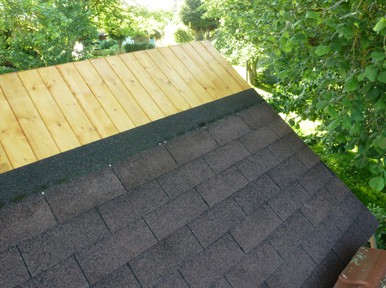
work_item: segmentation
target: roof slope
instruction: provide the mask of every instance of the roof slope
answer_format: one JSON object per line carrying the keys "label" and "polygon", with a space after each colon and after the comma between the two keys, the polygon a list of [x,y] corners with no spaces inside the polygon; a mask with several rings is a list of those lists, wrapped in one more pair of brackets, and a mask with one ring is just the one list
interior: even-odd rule
{"label": "roof slope", "polygon": [[208,42],[196,42],[179,46],[168,47],[54,66],[15,73],[0,75],[0,174],[34,162],[119,133],[244,90],[250,88],[232,68]]}
{"label": "roof slope", "polygon": [[[156,143],[112,165],[62,184],[51,187],[42,194],[29,197],[23,202],[0,211],[0,287],[103,287],[332,287],[339,274],[360,246],[367,242],[377,225],[376,220],[349,190],[298,137],[274,111],[252,89],[144,126],[136,142],[142,146],[140,139],[156,139]],[[136,137],[137,128],[127,132],[127,138],[121,138],[117,135],[101,141],[113,149]],[[60,155],[55,157],[59,163],[62,159]]]}

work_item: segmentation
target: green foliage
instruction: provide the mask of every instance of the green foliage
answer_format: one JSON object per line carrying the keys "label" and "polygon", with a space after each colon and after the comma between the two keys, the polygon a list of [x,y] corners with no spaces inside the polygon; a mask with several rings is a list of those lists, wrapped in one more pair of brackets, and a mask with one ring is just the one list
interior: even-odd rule
{"label": "green foliage", "polygon": [[185,2],[181,9],[180,14],[181,19],[183,23],[195,32],[195,40],[202,40],[204,35],[203,36],[204,31],[206,34],[206,38],[210,38],[210,32],[218,27],[218,22],[217,17],[205,17],[204,15],[206,11],[202,6],[202,0],[185,0]]}
{"label": "green foliage", "polygon": [[194,36],[190,32],[185,29],[181,28],[178,28],[174,34],[174,38],[176,43],[185,43],[190,42],[194,40]]}
{"label": "green foliage", "polygon": [[99,44],[99,49],[105,50],[108,49],[112,48],[114,46],[118,45],[118,42],[115,40],[102,40]]}
{"label": "green foliage", "polygon": [[151,49],[155,48],[154,45],[145,42],[143,43],[134,43],[132,44],[128,43],[124,45],[124,48],[125,52],[132,52],[144,50]]}
{"label": "green foliage", "polygon": [[369,204],[371,205],[368,205],[369,210],[372,212],[377,219],[380,225],[379,226],[377,230],[375,235],[377,244],[379,249],[386,249],[386,209],[373,204]]}
{"label": "green foliage", "polygon": [[386,4],[384,0],[354,0],[348,1],[316,0],[301,0],[295,1],[279,0],[271,1],[259,0],[253,1],[231,0],[206,0],[204,6],[210,15],[219,15],[221,24],[219,30],[221,41],[216,42],[223,50],[242,51],[243,47],[250,47],[243,59],[259,58],[258,67],[272,67],[279,81],[275,86],[276,91],[270,101],[278,111],[288,114],[293,111],[302,119],[319,120],[322,124],[321,129],[326,132],[323,142],[335,151],[347,151],[356,150],[357,154],[352,163],[359,169],[365,168],[373,175],[367,183],[376,191],[381,191],[386,181],[386,42],[386,25],[385,14]]}

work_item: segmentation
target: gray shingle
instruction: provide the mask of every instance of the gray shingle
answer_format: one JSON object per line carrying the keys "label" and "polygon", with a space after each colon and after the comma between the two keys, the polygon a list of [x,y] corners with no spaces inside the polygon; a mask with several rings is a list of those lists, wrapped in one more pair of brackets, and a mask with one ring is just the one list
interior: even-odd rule
{"label": "gray shingle", "polygon": [[236,165],[241,171],[248,180],[251,181],[259,177],[273,167],[280,163],[275,156],[266,148],[248,157],[240,162]]}
{"label": "gray shingle", "polygon": [[293,214],[274,231],[268,238],[269,241],[276,250],[283,258],[287,258],[289,254],[292,250],[296,248],[308,234],[312,233],[313,229],[314,229],[311,224],[299,211],[297,211]]}
{"label": "gray shingle", "polygon": [[292,132],[294,132],[293,131],[289,125],[282,119],[280,117],[267,125],[280,137],[282,137]]}
{"label": "gray shingle", "polygon": [[117,269],[147,249],[156,244],[156,240],[146,224],[144,223],[143,219],[139,219],[139,220],[124,228],[115,232],[110,236],[82,250],[76,257],[81,267],[89,282],[93,284],[103,279],[103,277]]}
{"label": "gray shingle", "polygon": [[341,180],[336,177],[333,177],[325,186],[325,187],[335,199],[339,202],[340,202],[345,199],[346,196],[351,193],[349,189]]}
{"label": "gray shingle", "polygon": [[268,172],[269,175],[281,189],[287,186],[291,183],[300,178],[307,170],[307,169],[296,157],[292,156],[279,164],[279,165],[275,167]]}
{"label": "gray shingle", "polygon": [[133,271],[141,283],[145,287],[149,287],[154,285],[160,281],[171,272],[176,269],[179,264],[190,256],[192,256],[203,249],[194,236],[187,227],[183,227],[175,233],[164,239],[131,261],[129,263]]}
{"label": "gray shingle", "polygon": [[327,217],[336,204],[336,201],[327,190],[323,188],[320,190],[307,201],[301,209],[302,212],[307,218],[315,227]]}
{"label": "gray shingle", "polygon": [[265,126],[257,130],[254,130],[250,133],[242,137],[240,140],[245,147],[251,152],[254,153],[266,147],[272,143],[279,139],[279,138],[269,127]]}
{"label": "gray shingle", "polygon": [[362,230],[367,237],[369,238],[372,236],[379,225],[379,223],[375,217],[370,213],[368,213],[368,210],[363,207],[361,210],[361,213],[359,213],[355,221]]}
{"label": "gray shingle", "polygon": [[54,187],[47,194],[46,198],[59,222],[63,222],[69,219],[87,211],[97,206],[126,192],[124,188],[116,176],[111,169],[106,169],[77,179],[69,183]]}
{"label": "gray shingle", "polygon": [[267,174],[265,174],[259,178],[252,182],[242,189],[237,192],[233,195],[234,198],[247,214],[251,214],[257,208],[264,204],[270,199],[274,197],[281,191],[277,186]]}
{"label": "gray shingle", "polygon": [[268,278],[267,283],[270,288],[280,288],[284,287],[289,288],[296,288],[301,287],[303,283],[309,277],[316,267],[315,263],[312,260],[302,248],[298,248],[293,251],[287,261],[274,273]]}
{"label": "gray shingle", "polygon": [[333,250],[340,259],[344,264],[346,266],[352,258],[361,245],[362,246],[366,244],[369,238],[367,237],[356,223],[355,223],[350,226],[348,230],[344,232],[340,239],[334,244]]}
{"label": "gray shingle", "polygon": [[302,178],[299,182],[311,195],[315,194],[316,192],[331,181],[332,177],[332,175],[327,167],[321,162],[319,162],[319,163],[313,166]]}
{"label": "gray shingle", "polygon": [[214,282],[224,273],[240,260],[244,255],[240,248],[228,233],[224,235],[224,236],[190,260],[184,263],[179,269],[190,287],[194,288],[195,287],[199,288],[208,286],[213,282]]}
{"label": "gray shingle", "polygon": [[158,182],[169,196],[169,197],[173,198],[186,191],[190,189],[214,175],[214,173],[205,161],[201,158],[196,160],[188,163],[158,178]]}
{"label": "gray shingle", "polygon": [[208,204],[211,207],[225,199],[243,187],[248,184],[248,180],[247,180],[236,166],[232,166],[204,182],[196,187],[198,191]]}
{"label": "gray shingle", "polygon": [[140,288],[140,284],[137,281],[127,265],[125,265],[120,268],[106,276],[102,278],[102,280],[95,284],[90,287],[94,288],[112,288],[135,287]]}
{"label": "gray shingle", "polygon": [[134,155],[122,162],[113,165],[113,168],[116,174],[123,184],[126,190],[130,190],[151,180],[177,167],[177,164],[173,158],[162,144],[161,145]]}
{"label": "gray shingle", "polygon": [[226,117],[208,126],[209,132],[218,143],[222,145],[240,137],[251,131],[251,130],[239,116],[233,115],[232,116]]}
{"label": "gray shingle", "polygon": [[205,129],[198,129],[196,130],[175,138],[166,144],[166,147],[171,154],[174,158],[179,164],[184,164],[199,157],[200,156],[215,149],[218,145],[210,135]]}
{"label": "gray shingle", "polygon": [[209,208],[194,188],[193,190],[188,191],[157,209],[144,216],[144,218],[151,229],[159,240],[167,236],[176,230],[187,224],[191,220]]}
{"label": "gray shingle", "polygon": [[173,287],[184,288],[189,288],[188,284],[186,282],[178,271],[174,271],[165,277],[158,283],[153,287],[156,288],[169,288]]}
{"label": "gray shingle", "polygon": [[54,266],[43,272],[19,286],[16,287],[21,288],[49,288],[56,287],[71,288],[76,287],[83,288],[89,287],[89,286],[79,266],[75,261],[74,257],[70,257],[61,262]]}
{"label": "gray shingle", "polygon": [[149,212],[159,207],[168,201],[169,198],[156,181],[151,181],[144,185],[139,187],[128,193],[116,198],[98,207],[98,209],[110,229],[114,231],[127,225],[136,219]]}
{"label": "gray shingle", "polygon": [[107,229],[102,220],[94,209],[63,224],[55,226],[55,227],[35,237],[20,244],[19,247],[25,261],[30,272],[33,276],[53,265],[67,258],[71,255],[79,251],[84,247],[93,243],[104,236],[108,233]]}
{"label": "gray shingle", "polygon": [[282,189],[281,193],[272,198],[268,203],[278,216],[283,220],[287,219],[291,215],[305,203],[310,197],[310,196],[301,185],[297,181],[291,185],[287,187]]}
{"label": "gray shingle", "polygon": [[259,286],[282,264],[283,260],[273,247],[269,243],[265,242],[255,248],[250,252],[238,263],[226,273],[226,279],[230,282],[233,287],[253,288]]}
{"label": "gray shingle", "polygon": [[249,151],[242,145],[240,141],[236,140],[229,143],[225,145],[220,147],[204,156],[205,161],[208,163],[215,173],[217,173],[235,164],[250,155]]}
{"label": "gray shingle", "polygon": [[269,146],[270,151],[281,161],[282,161],[293,155],[298,151],[306,146],[302,140],[294,133],[291,133],[286,135],[279,140]]}
{"label": "gray shingle", "polygon": [[260,104],[247,109],[240,112],[240,116],[248,125],[250,127],[253,129],[257,129],[262,127],[280,118],[276,112],[266,103],[262,103]]}
{"label": "gray shingle", "polygon": [[330,218],[339,229],[343,232],[347,230],[352,223],[353,221],[357,216],[362,206],[358,199],[350,193],[346,197],[341,203],[334,208],[331,212],[329,216]]}
{"label": "gray shingle", "polygon": [[331,250],[324,259],[312,273],[308,279],[303,284],[302,288],[328,288],[333,287],[338,279],[340,272],[344,269],[344,265],[334,253]]}
{"label": "gray shingle", "polygon": [[282,223],[278,217],[268,205],[263,205],[258,208],[254,213],[250,215],[239,225],[231,229],[231,233],[234,238],[239,244],[246,253],[247,253],[251,250],[261,242]]}
{"label": "gray shingle", "polygon": [[47,230],[56,225],[56,220],[44,198],[40,196],[32,196],[21,203],[11,206],[0,211],[0,252],[27,239],[37,235]]}
{"label": "gray shingle", "polygon": [[342,235],[342,233],[335,225],[331,220],[327,218],[323,222],[318,225],[315,230],[308,234],[302,243],[302,246],[308,254],[313,259],[316,264],[319,264],[329,252],[332,248],[335,243]]}
{"label": "gray shingle", "polygon": [[15,286],[25,281],[30,277],[18,250],[15,246],[5,251],[0,252],[0,287],[6,288]]}
{"label": "gray shingle", "polygon": [[204,213],[195,219],[189,226],[191,230],[203,246],[206,247],[228,231],[230,229],[241,222],[246,216],[242,210],[232,198],[228,198]]}
{"label": "gray shingle", "polygon": [[222,277],[218,279],[213,283],[208,287],[210,288],[232,288],[232,287],[227,281],[224,277]]}
{"label": "gray shingle", "polygon": [[307,146],[306,146],[295,154],[298,159],[308,168],[310,168],[314,166],[316,164],[321,161],[317,154],[315,154],[312,150],[312,149]]}

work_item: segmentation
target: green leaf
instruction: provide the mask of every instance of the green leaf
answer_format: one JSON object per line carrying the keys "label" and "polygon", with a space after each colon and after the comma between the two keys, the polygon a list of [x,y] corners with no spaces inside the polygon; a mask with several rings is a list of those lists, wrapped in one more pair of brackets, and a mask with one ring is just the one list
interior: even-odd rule
{"label": "green leaf", "polygon": [[315,52],[318,56],[322,56],[329,53],[331,50],[332,49],[328,46],[324,45],[321,45],[317,47],[315,51]]}
{"label": "green leaf", "polygon": [[379,34],[386,26],[386,18],[382,17],[377,23],[374,27],[373,30]]}
{"label": "green leaf", "polygon": [[385,109],[386,111],[386,101],[385,101],[381,98],[374,104],[374,108],[376,112],[378,112],[383,109]]}
{"label": "green leaf", "polygon": [[357,80],[358,79],[352,78],[346,82],[345,85],[345,89],[347,92],[351,92],[356,90],[359,86],[359,84]]}
{"label": "green leaf", "polygon": [[320,110],[324,109],[328,104],[329,106],[329,102],[327,101],[321,101],[317,103],[316,106],[317,109]]}
{"label": "green leaf", "polygon": [[380,82],[385,83],[386,83],[386,71],[384,71],[380,73],[377,78]]}
{"label": "green leaf", "polygon": [[337,32],[341,34],[347,39],[348,39],[348,40],[353,38],[354,34],[352,30],[345,26],[339,28],[338,27]]}
{"label": "green leaf", "polygon": [[326,112],[334,119],[340,116],[339,115],[338,113],[333,106],[330,105],[325,108],[325,112]]}
{"label": "green leaf", "polygon": [[385,186],[385,182],[383,178],[381,177],[373,177],[369,182],[369,186],[374,190],[377,192],[379,192],[383,190]]}
{"label": "green leaf", "polygon": [[386,150],[386,137],[384,137],[381,135],[379,136],[374,140],[372,144],[376,147],[378,147],[382,149],[382,150]]}
{"label": "green leaf", "polygon": [[306,16],[306,18],[311,19],[313,19],[316,20],[319,24],[321,20],[319,14],[320,13],[318,13],[314,11],[307,11]]}
{"label": "green leaf", "polygon": [[384,52],[374,51],[371,53],[371,57],[375,60],[377,61],[381,61],[385,58],[385,54]]}
{"label": "green leaf", "polygon": [[378,75],[378,70],[373,66],[367,66],[365,70],[365,75],[370,81],[374,82],[376,79],[377,73]]}

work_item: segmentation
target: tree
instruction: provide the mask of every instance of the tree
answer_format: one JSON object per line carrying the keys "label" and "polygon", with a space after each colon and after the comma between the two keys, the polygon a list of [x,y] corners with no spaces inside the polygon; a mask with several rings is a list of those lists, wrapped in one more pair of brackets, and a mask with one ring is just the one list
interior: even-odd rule
{"label": "tree", "polygon": [[[252,48],[247,53],[249,57],[256,53],[257,57],[264,57],[265,64],[273,68],[279,80],[274,96],[270,101],[279,111],[287,113],[294,112],[302,119],[320,120],[323,125],[319,128],[324,131],[324,141],[333,149],[342,151],[354,149],[358,154],[354,164],[367,169],[374,174],[369,184],[375,190],[380,191],[385,188],[386,178],[386,24],[385,11],[386,5],[383,0],[343,0],[339,1],[325,0],[272,1],[258,0],[254,1],[232,0],[205,0],[205,7],[211,15],[221,15],[221,29],[222,37],[239,49],[244,46]],[[219,41],[219,45],[226,45],[226,41]]]}
{"label": "tree", "polygon": [[96,35],[96,28],[91,17],[92,13],[90,9],[89,1],[85,0],[74,1],[68,0],[50,0],[44,1],[33,0],[15,1],[3,0],[0,6],[1,7],[0,36],[2,45],[1,50],[1,61],[0,66],[16,69],[26,69],[71,61],[74,46],[77,41],[84,42]]}
{"label": "tree", "polygon": [[201,0],[185,0],[185,5],[181,8],[180,15],[182,22],[194,31],[196,41],[197,40],[202,40],[204,37],[204,33],[206,36],[206,38],[209,38],[210,32],[218,27],[218,22],[216,18],[204,17],[206,10],[202,8]]}

